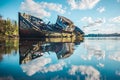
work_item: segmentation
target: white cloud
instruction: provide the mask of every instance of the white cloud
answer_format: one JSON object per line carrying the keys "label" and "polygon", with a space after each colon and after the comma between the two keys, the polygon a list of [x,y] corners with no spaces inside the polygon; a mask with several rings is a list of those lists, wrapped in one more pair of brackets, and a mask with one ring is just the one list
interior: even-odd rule
{"label": "white cloud", "polygon": [[69,69],[69,74],[71,75],[75,75],[77,71],[78,72],[79,72],[83,75],[87,75],[85,78],[85,80],[100,80],[100,72],[93,67],[92,66],[88,66],[80,65],[81,66],[72,65],[71,69]]}
{"label": "white cloud", "polygon": [[81,21],[89,23],[93,23],[93,19],[90,17],[83,17],[81,20]]}
{"label": "white cloud", "polygon": [[[62,70],[66,63],[61,61],[62,62],[60,62],[56,64],[51,64],[50,66],[51,60],[51,58],[45,58],[41,57],[39,58],[38,58],[26,64],[22,64],[21,67],[23,70],[24,73],[25,71],[27,75],[31,76],[38,72],[40,72],[44,73],[57,71]],[[47,64],[50,65],[46,67]]]}
{"label": "white cloud", "polygon": [[84,27],[96,27],[100,26],[104,23],[106,22],[105,18],[98,18],[95,20],[91,17],[84,17],[80,20],[83,22],[86,22],[88,25]]}
{"label": "white cloud", "polygon": [[111,18],[113,19],[99,18],[94,19],[91,17],[84,17],[80,20],[78,21],[82,21],[83,25],[84,25],[83,28],[84,32],[87,34],[93,33],[98,34],[98,33],[107,34],[116,33],[120,33],[120,27],[119,29],[120,23],[119,25],[120,21],[119,23],[119,17]]}
{"label": "white cloud", "polygon": [[98,10],[97,11],[101,13],[105,11],[105,8],[104,7],[100,7],[96,9]]}
{"label": "white cloud", "polygon": [[109,55],[109,58],[113,60],[118,61],[120,62],[120,52],[116,52],[116,53]]}
{"label": "white cloud", "polygon": [[79,9],[83,10],[87,9],[91,9],[101,0],[76,0],[78,1],[74,0],[67,0],[68,3],[71,7],[71,9]]}
{"label": "white cloud", "polygon": [[26,12],[33,15],[37,16],[41,18],[46,17],[50,17],[51,15],[51,13],[47,10],[55,11],[62,14],[65,13],[65,9],[62,8],[64,7],[60,4],[51,3],[43,2],[39,2],[41,3],[36,2],[33,0],[25,0],[25,1],[21,3],[21,5],[20,9],[24,12]]}
{"label": "white cloud", "polygon": [[33,15],[40,17],[40,18],[45,17],[49,17],[50,15],[50,13],[45,10],[44,11],[44,7],[43,9],[42,6],[32,0],[24,0],[26,1],[21,3],[21,7],[20,7],[22,11],[26,12]]}
{"label": "white cloud", "polygon": [[62,14],[66,13],[65,12],[65,10],[61,8],[63,8],[61,4],[50,3],[44,2],[42,2],[38,5],[42,5],[44,9],[45,8],[49,8],[47,9],[55,11]]}
{"label": "white cloud", "polygon": [[98,33],[106,34],[119,33],[120,33],[120,27],[119,29],[120,25],[120,24],[116,24],[111,22],[112,23],[106,22],[106,24],[104,24],[99,27],[98,26],[99,32]]}
{"label": "white cloud", "polygon": [[119,22],[120,24],[120,16],[113,18],[110,19],[100,18],[93,19],[92,17],[84,17],[79,21],[82,21],[83,22],[85,26],[83,26],[83,29],[86,34],[95,33],[96,34],[100,33],[105,34],[120,33],[120,27],[119,29],[120,25]]}
{"label": "white cloud", "polygon": [[118,17],[111,18],[110,21],[111,22],[120,23],[120,16],[116,16]]}

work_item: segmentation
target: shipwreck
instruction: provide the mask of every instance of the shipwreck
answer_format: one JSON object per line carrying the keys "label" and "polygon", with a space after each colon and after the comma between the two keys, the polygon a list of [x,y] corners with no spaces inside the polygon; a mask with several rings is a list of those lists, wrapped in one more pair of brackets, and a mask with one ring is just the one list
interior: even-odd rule
{"label": "shipwreck", "polygon": [[74,25],[74,23],[70,20],[65,17],[61,16],[58,16],[58,17],[55,24],[50,24],[50,22],[47,23],[47,24],[41,19],[34,16],[23,13],[19,13],[18,15],[19,25],[19,34],[20,38],[44,38],[48,37],[55,38],[53,37],[58,38],[79,38],[83,39],[82,38],[84,34],[84,33],[81,29]]}

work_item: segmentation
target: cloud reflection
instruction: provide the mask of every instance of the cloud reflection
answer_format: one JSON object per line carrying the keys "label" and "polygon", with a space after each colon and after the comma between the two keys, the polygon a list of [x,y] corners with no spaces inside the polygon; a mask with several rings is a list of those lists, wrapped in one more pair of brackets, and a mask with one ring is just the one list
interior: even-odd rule
{"label": "cloud reflection", "polygon": [[116,75],[120,76],[120,70],[118,70],[114,73],[116,73]]}
{"label": "cloud reflection", "polygon": [[47,67],[44,67],[42,71],[40,72],[44,73],[57,71],[62,70],[63,70],[63,66],[64,67],[66,63],[62,61],[63,62],[56,63],[58,64],[53,64]]}
{"label": "cloud reflection", "polygon": [[[56,64],[50,64],[51,62],[51,58],[47,58],[41,57],[42,58],[38,58],[26,64],[22,64],[21,67],[23,70],[24,73],[25,71],[27,75],[31,76],[35,74],[37,72],[45,73],[49,72],[53,72],[63,70],[63,66],[64,67],[66,63],[62,61]],[[49,66],[45,66],[48,64],[49,64]]]}
{"label": "cloud reflection", "polygon": [[40,57],[42,58],[38,58],[34,60],[33,60],[30,62],[26,64],[22,64],[21,67],[23,69],[23,73],[24,72],[28,73],[26,74],[30,76],[36,73],[37,72],[42,70],[44,66],[50,63],[51,61],[51,59],[50,58],[46,58]]}
{"label": "cloud reflection", "polygon": [[109,55],[109,58],[116,61],[120,61],[120,52],[117,52],[114,54]]}
{"label": "cloud reflection", "polygon": [[83,75],[87,75],[85,78],[85,80],[100,80],[100,72],[93,67],[92,66],[88,66],[80,65],[81,66],[72,65],[71,69],[69,71],[70,76],[71,75],[75,75],[77,71],[78,72],[79,72]]}
{"label": "cloud reflection", "polygon": [[93,56],[95,56],[97,60],[104,59],[105,57],[105,51],[104,51],[101,49],[95,46],[89,46],[88,48],[87,46],[88,53],[86,54],[82,54],[81,57],[83,60],[91,60]]}
{"label": "cloud reflection", "polygon": [[104,64],[102,63],[100,63],[96,66],[100,67],[104,67]]}

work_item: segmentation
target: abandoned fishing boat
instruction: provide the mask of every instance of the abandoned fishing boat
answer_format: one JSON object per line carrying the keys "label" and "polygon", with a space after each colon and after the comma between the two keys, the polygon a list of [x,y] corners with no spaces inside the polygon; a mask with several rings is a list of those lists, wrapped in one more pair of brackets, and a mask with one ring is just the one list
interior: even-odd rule
{"label": "abandoned fishing boat", "polygon": [[79,37],[77,36],[82,37],[84,34],[84,32],[76,26],[74,24],[72,21],[62,16],[58,16],[57,20],[55,24],[50,24],[50,22],[49,22],[46,24],[42,19],[35,17],[34,16],[23,13],[19,13],[18,18],[19,16],[18,20],[19,18],[19,34],[20,38],[39,38],[43,37],[41,38],[48,37],[60,37],[58,38],[63,37]]}

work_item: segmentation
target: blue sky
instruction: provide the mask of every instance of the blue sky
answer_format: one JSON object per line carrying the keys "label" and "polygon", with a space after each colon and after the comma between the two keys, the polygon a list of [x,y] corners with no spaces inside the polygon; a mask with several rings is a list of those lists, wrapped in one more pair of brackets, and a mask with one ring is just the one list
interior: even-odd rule
{"label": "blue sky", "polygon": [[0,13],[3,17],[4,19],[9,18],[13,20],[17,20],[18,18],[18,12],[23,12],[42,18],[45,22],[51,21],[51,23],[55,23],[57,16],[57,15],[61,15],[66,17],[72,20],[76,26],[77,26],[83,30],[84,30],[85,33],[120,33],[120,0],[0,0]]}

